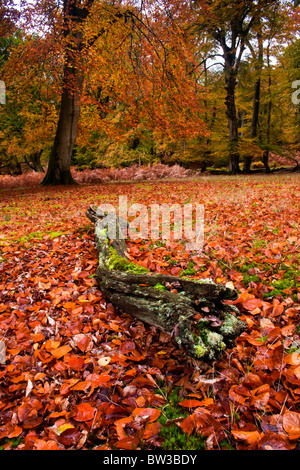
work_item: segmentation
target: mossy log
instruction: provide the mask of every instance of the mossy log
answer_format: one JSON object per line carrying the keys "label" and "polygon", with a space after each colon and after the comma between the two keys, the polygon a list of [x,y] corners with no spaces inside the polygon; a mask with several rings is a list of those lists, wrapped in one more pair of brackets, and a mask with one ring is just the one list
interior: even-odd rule
{"label": "mossy log", "polygon": [[247,325],[238,318],[239,310],[233,305],[224,304],[223,300],[233,300],[237,298],[237,294],[235,290],[209,280],[192,280],[169,275],[151,273],[145,268],[137,264],[129,262],[126,256],[126,244],[124,239],[111,237],[112,233],[116,234],[115,227],[122,223],[114,214],[110,214],[111,219],[106,215],[104,224],[104,213],[92,205],[86,212],[87,217],[95,224],[95,238],[99,259],[96,277],[102,292],[108,300],[117,308],[148,324],[152,325],[169,334],[177,345],[186,352],[188,356],[203,362],[211,362],[220,358],[226,347],[232,346],[235,338],[243,332]]}

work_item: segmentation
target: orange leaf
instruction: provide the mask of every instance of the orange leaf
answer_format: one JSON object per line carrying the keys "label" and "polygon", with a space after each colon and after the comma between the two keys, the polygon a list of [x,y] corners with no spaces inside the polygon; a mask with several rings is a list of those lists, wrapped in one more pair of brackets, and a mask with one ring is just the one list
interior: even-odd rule
{"label": "orange leaf", "polygon": [[286,356],[285,361],[286,364],[295,365],[300,365],[300,353],[296,352],[293,352]]}
{"label": "orange leaf", "polygon": [[271,312],[271,317],[278,316],[282,314],[284,310],[284,308],[283,304],[278,304],[274,306],[273,309],[272,314]]}
{"label": "orange leaf", "polygon": [[246,441],[248,444],[252,445],[258,442],[260,439],[262,435],[262,433],[260,433],[257,431],[244,431],[239,429],[235,430],[232,429],[232,433],[235,438],[238,439]]}
{"label": "orange leaf", "polygon": [[77,405],[75,410],[75,414],[73,417],[76,421],[80,422],[84,422],[92,420],[96,411],[96,408],[92,407],[89,403],[82,403],[78,405]]}
{"label": "orange leaf", "polygon": [[38,333],[36,334],[32,334],[31,337],[34,342],[39,342],[43,340],[44,340],[44,335],[42,333]]}
{"label": "orange leaf", "polygon": [[124,430],[122,425],[120,424],[115,423],[116,430],[119,440],[126,439],[127,436],[125,431]]}
{"label": "orange leaf", "polygon": [[284,414],[283,419],[283,426],[285,431],[289,434],[289,438],[292,439],[298,439],[300,436],[300,413],[289,411]]}
{"label": "orange leaf", "polygon": [[143,435],[143,439],[145,439],[145,440],[158,435],[161,429],[161,425],[159,422],[155,422],[153,423],[149,423],[145,428],[144,434]]}
{"label": "orange leaf", "polygon": [[201,401],[194,399],[186,399],[179,403],[180,405],[184,407],[191,408],[198,407],[203,405],[203,401]]}
{"label": "orange leaf", "polygon": [[248,310],[255,310],[257,308],[262,306],[262,301],[259,299],[253,298],[255,299],[249,299],[242,303],[243,307]]}
{"label": "orange leaf", "polygon": [[61,358],[62,357],[68,353],[68,352],[72,350],[73,349],[69,346],[67,344],[56,349],[51,349],[50,351],[53,356],[57,359]]}
{"label": "orange leaf", "polygon": [[90,382],[84,381],[80,381],[82,382],[79,382],[72,387],[70,387],[72,390],[83,391],[87,390],[90,386]]}
{"label": "orange leaf", "polygon": [[73,309],[77,307],[76,303],[74,302],[68,302],[66,303],[62,306],[66,309]]}
{"label": "orange leaf", "polygon": [[71,369],[74,370],[78,371],[82,369],[83,368],[85,363],[85,359],[83,357],[79,357],[74,355],[75,356],[69,356],[64,359],[64,361],[66,361]]}
{"label": "orange leaf", "polygon": [[41,439],[37,439],[34,444],[37,450],[59,450],[59,449],[55,441],[53,440],[46,441]]}
{"label": "orange leaf", "polygon": [[51,340],[47,340],[44,344],[45,345],[43,345],[46,350],[50,350],[58,348],[60,345],[60,341]]}
{"label": "orange leaf", "polygon": [[180,423],[180,428],[189,435],[193,432],[196,422],[194,413],[193,414],[189,416],[182,421]]}

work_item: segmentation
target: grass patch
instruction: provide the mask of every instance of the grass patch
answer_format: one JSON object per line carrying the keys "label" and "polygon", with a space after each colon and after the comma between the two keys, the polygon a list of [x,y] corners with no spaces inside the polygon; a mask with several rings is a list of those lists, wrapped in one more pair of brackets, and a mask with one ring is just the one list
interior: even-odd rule
{"label": "grass patch", "polygon": [[52,240],[61,236],[65,233],[61,231],[54,231],[52,232],[32,232],[27,235],[22,236],[17,239],[16,238],[16,242],[24,244],[29,243],[34,241],[38,241],[42,240],[44,236],[48,236],[50,240]]}
{"label": "grass patch", "polygon": [[164,387],[155,390],[156,393],[161,394],[167,398],[167,403],[161,410],[161,414],[158,420],[162,426],[160,433],[160,436],[163,440],[161,448],[165,450],[204,450],[205,447],[204,442],[205,442],[204,438],[193,433],[189,436],[181,430],[179,426],[173,420],[180,418],[189,416],[189,413],[183,410],[183,409],[179,404],[179,393],[182,387],[174,387],[170,389]]}

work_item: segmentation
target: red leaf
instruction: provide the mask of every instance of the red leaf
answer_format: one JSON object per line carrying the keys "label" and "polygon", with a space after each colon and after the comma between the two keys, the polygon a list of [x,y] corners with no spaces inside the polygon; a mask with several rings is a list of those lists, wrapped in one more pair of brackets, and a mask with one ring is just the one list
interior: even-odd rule
{"label": "red leaf", "polygon": [[125,341],[125,342],[121,344],[120,350],[121,354],[126,354],[131,351],[135,350],[135,343],[132,341]]}
{"label": "red leaf", "polygon": [[180,426],[184,432],[186,432],[189,436],[192,433],[195,427],[196,422],[195,415],[193,414],[189,416],[182,421],[180,422]]}
{"label": "red leaf", "polygon": [[75,413],[73,416],[74,419],[79,422],[84,422],[92,420],[96,411],[96,408],[92,407],[89,403],[82,403],[78,405],[77,405],[75,409]]}
{"label": "red leaf", "polygon": [[71,369],[74,370],[78,371],[82,369],[83,368],[85,363],[85,359],[83,357],[79,357],[74,355],[75,356],[69,356],[65,358],[66,361]]}
{"label": "red leaf", "polygon": [[188,399],[181,401],[179,404],[184,407],[188,408],[192,408],[201,406],[203,405],[203,401],[201,401],[194,399]]}

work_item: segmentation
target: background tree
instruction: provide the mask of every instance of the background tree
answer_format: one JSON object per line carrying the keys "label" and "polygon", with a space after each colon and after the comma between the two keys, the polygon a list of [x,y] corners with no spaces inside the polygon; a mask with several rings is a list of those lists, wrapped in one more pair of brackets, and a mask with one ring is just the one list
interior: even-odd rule
{"label": "background tree", "polygon": [[[35,36],[27,37],[19,32],[18,38],[14,38],[14,45],[10,50],[9,58],[2,70],[4,79],[7,84],[7,105],[0,110],[0,129],[2,134],[1,151],[3,158],[2,165],[14,172],[21,172],[24,165],[36,171],[43,171],[41,160],[42,155],[48,156],[53,141],[59,101],[59,96],[56,89],[57,80],[54,76],[59,73],[60,65],[56,58],[57,48],[53,49],[52,44],[48,39]],[[28,58],[25,62],[22,57]]]}
{"label": "background tree", "polygon": [[233,173],[240,172],[239,161],[240,163],[239,138],[239,124],[236,103],[236,89],[238,76],[242,59],[250,34],[256,29],[264,15],[270,4],[279,2],[275,0],[271,2],[265,0],[253,1],[245,0],[231,2],[227,0],[205,1],[196,0],[192,2],[192,8],[195,16],[194,25],[195,32],[199,34],[209,34],[219,46],[223,54],[226,95],[225,101],[229,135],[229,171]]}

